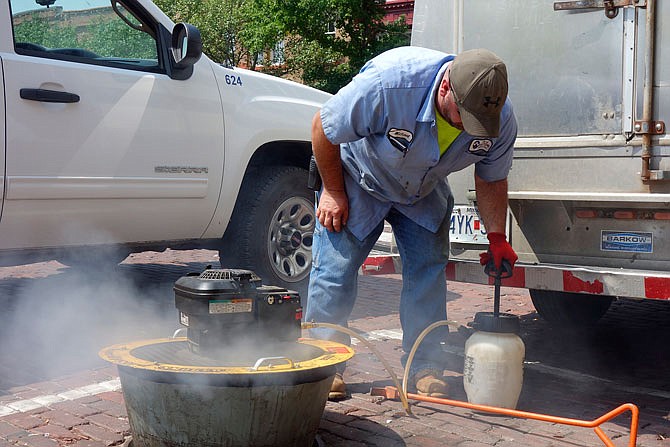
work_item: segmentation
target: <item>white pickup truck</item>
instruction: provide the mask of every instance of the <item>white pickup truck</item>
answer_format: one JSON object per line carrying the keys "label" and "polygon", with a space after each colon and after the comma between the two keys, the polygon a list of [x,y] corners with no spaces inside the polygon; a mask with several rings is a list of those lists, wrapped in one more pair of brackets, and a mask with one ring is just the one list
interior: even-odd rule
{"label": "white pickup truck", "polygon": [[101,263],[100,248],[112,250],[115,262],[137,249],[156,249],[194,244],[219,249],[224,266],[252,268],[268,283],[303,289],[311,264],[311,242],[314,223],[313,194],[306,188],[311,118],[328,94],[295,83],[215,63],[202,54],[199,30],[187,24],[175,24],[148,0],[0,0],[0,263],[6,265],[38,259],[59,259],[66,263]]}

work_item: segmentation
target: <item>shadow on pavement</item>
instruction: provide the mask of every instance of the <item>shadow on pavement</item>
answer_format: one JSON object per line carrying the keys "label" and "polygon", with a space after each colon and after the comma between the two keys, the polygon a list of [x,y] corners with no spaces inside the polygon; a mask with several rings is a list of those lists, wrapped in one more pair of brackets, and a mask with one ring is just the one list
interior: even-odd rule
{"label": "shadow on pavement", "polygon": [[526,345],[527,360],[576,371],[629,386],[641,386],[670,392],[670,383],[667,379],[667,372],[670,368],[670,349],[667,342],[670,337],[670,302],[649,301],[618,300],[595,326],[572,329],[551,326],[535,314],[527,315],[522,318],[523,338]]}
{"label": "shadow on pavement", "polygon": [[[351,445],[342,439],[343,437],[349,440],[355,445],[375,445],[387,447],[404,447],[406,444],[400,435],[390,428],[380,424],[367,417],[361,417],[349,414],[343,414],[326,409],[322,417],[317,437],[319,446],[330,446],[328,447]],[[374,440],[374,444],[369,444],[364,441]]]}

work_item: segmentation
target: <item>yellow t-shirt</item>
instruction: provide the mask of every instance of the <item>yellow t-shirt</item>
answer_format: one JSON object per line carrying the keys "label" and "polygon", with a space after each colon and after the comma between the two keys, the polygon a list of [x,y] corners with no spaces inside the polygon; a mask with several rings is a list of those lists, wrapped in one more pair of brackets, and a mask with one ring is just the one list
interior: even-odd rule
{"label": "yellow t-shirt", "polygon": [[435,112],[438,137],[438,142],[440,150],[440,156],[444,155],[449,147],[453,142],[460,134],[461,130],[454,127],[449,124],[440,114],[436,108]]}

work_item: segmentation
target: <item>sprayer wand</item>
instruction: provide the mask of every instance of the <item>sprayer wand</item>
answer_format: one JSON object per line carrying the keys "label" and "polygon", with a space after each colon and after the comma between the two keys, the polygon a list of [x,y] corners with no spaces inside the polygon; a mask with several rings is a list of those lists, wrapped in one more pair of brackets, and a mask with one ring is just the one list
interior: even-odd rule
{"label": "sprayer wand", "polygon": [[511,264],[507,260],[503,259],[502,261],[500,270],[496,269],[493,259],[491,259],[486,265],[484,270],[487,275],[494,277],[494,311],[493,313],[494,317],[499,317],[500,313],[500,293],[502,278],[508,278],[512,276],[513,270]]}

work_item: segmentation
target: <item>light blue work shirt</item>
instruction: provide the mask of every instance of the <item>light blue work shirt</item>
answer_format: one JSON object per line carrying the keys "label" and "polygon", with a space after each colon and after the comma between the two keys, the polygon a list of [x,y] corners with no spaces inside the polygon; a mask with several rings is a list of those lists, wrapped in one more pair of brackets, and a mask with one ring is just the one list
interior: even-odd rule
{"label": "light blue work shirt", "polygon": [[475,173],[487,182],[506,179],[512,163],[517,127],[509,97],[502,110],[500,135],[496,138],[474,137],[463,131],[452,143],[444,155],[440,158],[435,113],[435,97],[444,73],[455,56],[433,50],[417,47],[400,47],[388,51],[367,62],[357,76],[324,104],[320,114],[325,135],[331,143],[340,145],[346,189],[350,208],[347,227],[359,240],[363,240],[384,218],[392,207],[426,229],[436,232],[446,215],[450,191],[447,175],[475,163]]}

